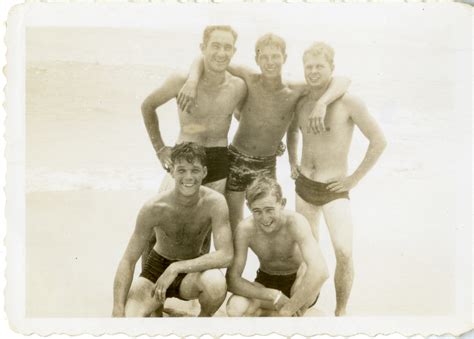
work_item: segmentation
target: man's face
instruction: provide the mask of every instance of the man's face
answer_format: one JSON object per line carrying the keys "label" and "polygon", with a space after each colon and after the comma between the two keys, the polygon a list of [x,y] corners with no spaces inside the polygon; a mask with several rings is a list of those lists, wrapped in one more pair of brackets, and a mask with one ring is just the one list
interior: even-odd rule
{"label": "man's face", "polygon": [[173,165],[171,170],[171,174],[175,181],[175,187],[182,195],[187,196],[192,196],[198,192],[203,179],[207,174],[207,168],[198,161],[197,160],[191,163],[183,159],[177,159]]}
{"label": "man's face", "polygon": [[204,61],[207,67],[211,70],[217,72],[224,72],[229,64],[235,52],[235,40],[231,32],[220,30],[214,30],[210,35],[207,45],[201,45],[201,49],[204,57]]}
{"label": "man's face", "polygon": [[304,59],[304,68],[305,78],[308,85],[312,87],[318,88],[322,88],[326,86],[329,82],[331,78],[333,69],[332,65],[329,63],[324,55],[317,55],[317,56],[309,54]]}
{"label": "man's face", "polygon": [[271,233],[280,228],[281,226],[281,213],[283,209],[284,201],[278,202],[277,199],[273,193],[269,194],[256,200],[249,205],[249,209],[250,209],[254,219],[255,224],[259,228],[266,233]]}
{"label": "man's face", "polygon": [[256,56],[256,61],[261,70],[262,74],[266,77],[277,77],[281,76],[282,67],[286,60],[286,55],[282,53],[281,48],[277,46],[273,45],[267,45],[260,49],[258,56]]}

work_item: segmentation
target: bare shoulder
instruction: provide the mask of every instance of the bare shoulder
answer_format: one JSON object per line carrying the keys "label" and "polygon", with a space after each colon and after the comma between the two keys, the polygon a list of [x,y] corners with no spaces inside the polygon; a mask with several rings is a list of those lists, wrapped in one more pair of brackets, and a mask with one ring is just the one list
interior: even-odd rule
{"label": "bare shoulder", "polygon": [[233,75],[228,72],[226,73],[228,81],[231,85],[237,88],[245,87],[245,81],[241,78]]}
{"label": "bare shoulder", "polygon": [[175,71],[170,74],[168,79],[169,79],[173,82],[179,84],[184,85],[188,77],[188,74],[181,71]]}
{"label": "bare shoulder", "polygon": [[170,206],[170,192],[168,191],[163,191],[153,196],[153,197],[146,201],[142,208],[142,210],[144,210],[150,213],[153,212],[159,212],[166,208]]}
{"label": "bare shoulder", "polygon": [[287,222],[287,226],[291,233],[295,236],[304,234],[311,230],[308,222],[306,218],[302,215],[301,214],[294,211],[286,210],[285,209],[285,214]]}
{"label": "bare shoulder", "polygon": [[351,111],[358,111],[365,108],[365,104],[363,100],[358,97],[348,93],[345,93],[338,101],[341,103],[347,108]]}
{"label": "bare shoulder", "polygon": [[[223,195],[205,186],[201,186],[200,191],[201,197],[208,208],[221,208],[226,207],[223,209],[227,209],[227,204],[225,199]],[[210,210],[211,213],[214,212]]]}

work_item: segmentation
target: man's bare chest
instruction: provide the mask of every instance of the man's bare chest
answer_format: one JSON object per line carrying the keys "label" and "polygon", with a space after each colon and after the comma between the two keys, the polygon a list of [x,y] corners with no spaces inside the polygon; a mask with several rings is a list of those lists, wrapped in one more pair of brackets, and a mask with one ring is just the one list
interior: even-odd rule
{"label": "man's bare chest", "polygon": [[292,257],[294,253],[295,247],[295,242],[293,241],[287,236],[278,237],[278,238],[270,240],[266,238],[258,236],[251,240],[250,246],[252,250],[261,260],[268,261],[276,261],[285,260]]}
{"label": "man's bare chest", "polygon": [[159,231],[165,233],[165,235],[171,238],[195,237],[207,233],[211,225],[211,216],[207,213],[202,213],[202,208],[201,210],[189,212],[180,212],[177,210],[169,211],[163,215],[163,217],[158,226]]}

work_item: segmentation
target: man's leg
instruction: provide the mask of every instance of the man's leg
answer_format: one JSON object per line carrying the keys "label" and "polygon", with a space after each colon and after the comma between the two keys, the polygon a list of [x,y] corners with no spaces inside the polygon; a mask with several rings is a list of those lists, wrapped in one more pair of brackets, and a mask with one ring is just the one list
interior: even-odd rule
{"label": "man's leg", "polygon": [[295,207],[296,211],[304,216],[308,221],[311,227],[312,232],[316,240],[319,242],[319,225],[321,217],[322,211],[322,207],[313,205],[309,203],[304,200],[296,193],[296,200]]}
{"label": "man's leg", "polygon": [[261,312],[260,304],[260,300],[256,299],[250,299],[242,296],[236,295],[232,295],[229,299],[226,306],[226,310],[227,316],[232,317],[253,317],[260,316]]}
{"label": "man's leg", "polygon": [[335,251],[336,261],[335,283],[337,304],[335,314],[337,316],[345,316],[347,303],[349,298],[352,286],[354,273],[353,269],[352,248],[352,232],[353,228],[349,200],[347,199],[337,199],[323,206],[323,211],[333,246]]}
{"label": "man's leg", "polygon": [[217,311],[224,301],[226,296],[227,291],[226,280],[223,274],[218,269],[212,269],[203,272],[191,273],[187,274],[185,278],[182,281],[180,287],[180,297],[187,300],[198,299],[201,306],[200,317],[210,317]]}
{"label": "man's leg", "polygon": [[239,223],[243,218],[243,214],[245,198],[245,192],[230,191],[226,191],[225,195],[229,209],[229,218],[232,231],[233,233]]}
{"label": "man's leg", "polygon": [[127,300],[125,308],[125,317],[148,317],[154,311],[161,312],[162,314],[163,305],[158,302],[156,298],[151,297],[151,293],[154,288],[154,284],[147,279],[142,277],[138,277],[132,284]]}

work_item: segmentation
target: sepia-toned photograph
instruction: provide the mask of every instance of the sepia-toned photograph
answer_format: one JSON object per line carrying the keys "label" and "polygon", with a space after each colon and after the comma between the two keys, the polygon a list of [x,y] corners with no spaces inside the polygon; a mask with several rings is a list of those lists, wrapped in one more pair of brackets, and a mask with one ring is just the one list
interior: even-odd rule
{"label": "sepia-toned photograph", "polygon": [[[151,4],[30,4],[16,9],[9,17],[7,81],[7,154],[7,206],[9,267],[17,260],[19,269],[7,276],[7,312],[23,333],[93,333],[164,334],[235,333],[230,317],[239,318],[242,334],[354,334],[359,333],[460,334],[472,328],[472,256],[471,191],[472,85],[471,8],[462,4],[377,4],[265,3],[199,4],[159,3]],[[213,327],[191,330],[210,323],[193,317],[214,318]],[[86,325],[80,330],[71,320],[82,319]],[[261,327],[255,325],[255,317],[266,317]],[[93,323],[96,317],[104,320],[104,326]]]}

